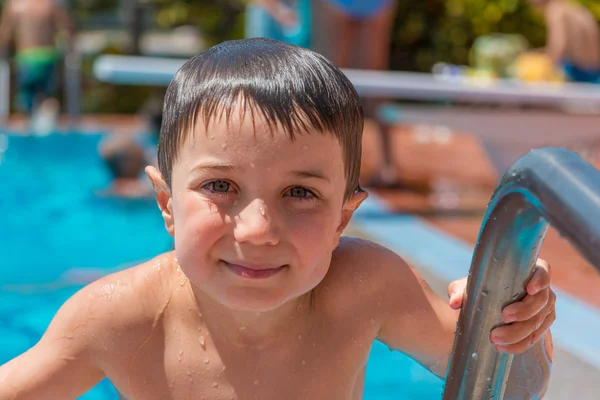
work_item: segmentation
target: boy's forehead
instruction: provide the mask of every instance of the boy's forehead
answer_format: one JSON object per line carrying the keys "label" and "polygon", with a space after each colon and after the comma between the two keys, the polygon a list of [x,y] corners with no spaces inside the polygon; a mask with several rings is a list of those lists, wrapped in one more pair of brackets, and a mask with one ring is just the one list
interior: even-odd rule
{"label": "boy's forehead", "polygon": [[[279,151],[285,148],[293,148],[303,150],[311,150],[321,152],[331,151],[333,147],[339,147],[341,155],[341,145],[336,137],[332,133],[319,131],[310,127],[306,130],[295,132],[293,137],[280,125],[274,123],[270,124],[261,117],[255,115],[254,118],[247,114],[241,117],[232,112],[231,118],[212,118],[207,125],[201,117],[189,132],[186,147],[195,153],[207,151],[225,154],[238,153],[243,150],[252,153],[268,151]],[[302,156],[299,152],[296,156]]]}
{"label": "boy's forehead", "polygon": [[252,124],[252,120],[227,124],[224,120],[212,122],[207,126],[201,119],[188,133],[185,141],[182,146],[174,169],[191,172],[198,165],[213,164],[230,165],[235,168],[264,167],[271,173],[295,170],[317,170],[335,180],[344,180],[344,165],[341,146],[338,140],[333,134],[314,131],[298,133],[293,138],[280,127],[271,129],[265,124]]}

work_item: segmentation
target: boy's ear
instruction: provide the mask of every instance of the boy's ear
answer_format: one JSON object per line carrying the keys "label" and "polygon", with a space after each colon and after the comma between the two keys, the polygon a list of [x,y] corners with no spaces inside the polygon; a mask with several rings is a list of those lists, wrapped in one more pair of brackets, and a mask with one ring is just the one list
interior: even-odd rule
{"label": "boy's ear", "polygon": [[368,193],[362,189],[357,189],[345,203],[342,210],[342,214],[340,224],[337,230],[338,235],[341,235],[349,223],[354,213],[358,208],[363,201],[367,199]]}
{"label": "boy's ear", "polygon": [[172,236],[174,236],[174,222],[172,206],[172,200],[169,188],[161,173],[153,166],[147,166],[145,171],[151,181],[156,194],[156,199],[159,209],[161,210],[167,232]]}

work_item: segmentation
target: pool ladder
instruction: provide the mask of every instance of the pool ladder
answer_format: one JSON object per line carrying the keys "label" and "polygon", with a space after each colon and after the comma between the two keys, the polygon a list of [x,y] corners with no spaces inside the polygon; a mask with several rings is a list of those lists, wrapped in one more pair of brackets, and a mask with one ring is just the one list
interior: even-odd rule
{"label": "pool ladder", "polygon": [[[490,330],[502,324],[501,309],[525,296],[524,286],[532,274],[541,244],[550,224],[572,243],[586,259],[600,272],[600,172],[573,152],[559,148],[544,148],[531,151],[513,164],[500,181],[492,197],[485,215],[473,256],[467,288],[467,293],[459,319],[451,358],[448,368],[443,400],[465,399],[503,399],[508,380],[517,379],[528,373],[515,363],[511,371],[514,356],[498,352],[489,340]],[[534,386],[540,383],[542,370],[538,369],[533,376],[527,376],[525,380]],[[537,349],[543,352],[543,340],[537,343]]]}

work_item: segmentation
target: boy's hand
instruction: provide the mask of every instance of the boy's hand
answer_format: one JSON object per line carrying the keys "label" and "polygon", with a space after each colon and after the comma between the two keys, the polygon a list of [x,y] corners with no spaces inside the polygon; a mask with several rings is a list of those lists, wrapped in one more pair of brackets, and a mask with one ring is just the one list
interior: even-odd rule
{"label": "boy's hand", "polygon": [[[555,309],[556,294],[550,288],[551,273],[549,263],[539,258],[536,263],[536,268],[533,276],[527,284],[526,289],[527,294],[524,299],[505,307],[502,312],[503,321],[507,324],[496,328],[491,332],[490,339],[498,351],[518,354],[522,353],[535,344],[549,328],[556,318]],[[450,283],[448,290],[450,306],[454,309],[461,308],[468,278],[463,278]]]}

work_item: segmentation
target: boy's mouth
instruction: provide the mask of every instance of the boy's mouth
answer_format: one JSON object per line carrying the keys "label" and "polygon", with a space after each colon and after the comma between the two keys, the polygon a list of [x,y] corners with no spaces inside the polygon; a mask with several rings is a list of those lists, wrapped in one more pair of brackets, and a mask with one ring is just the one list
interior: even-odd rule
{"label": "boy's mouth", "polygon": [[276,274],[284,269],[287,265],[276,266],[272,265],[256,265],[248,264],[240,265],[240,263],[232,263],[222,260],[221,261],[225,267],[237,275],[244,278],[255,279],[262,279],[267,278]]}

